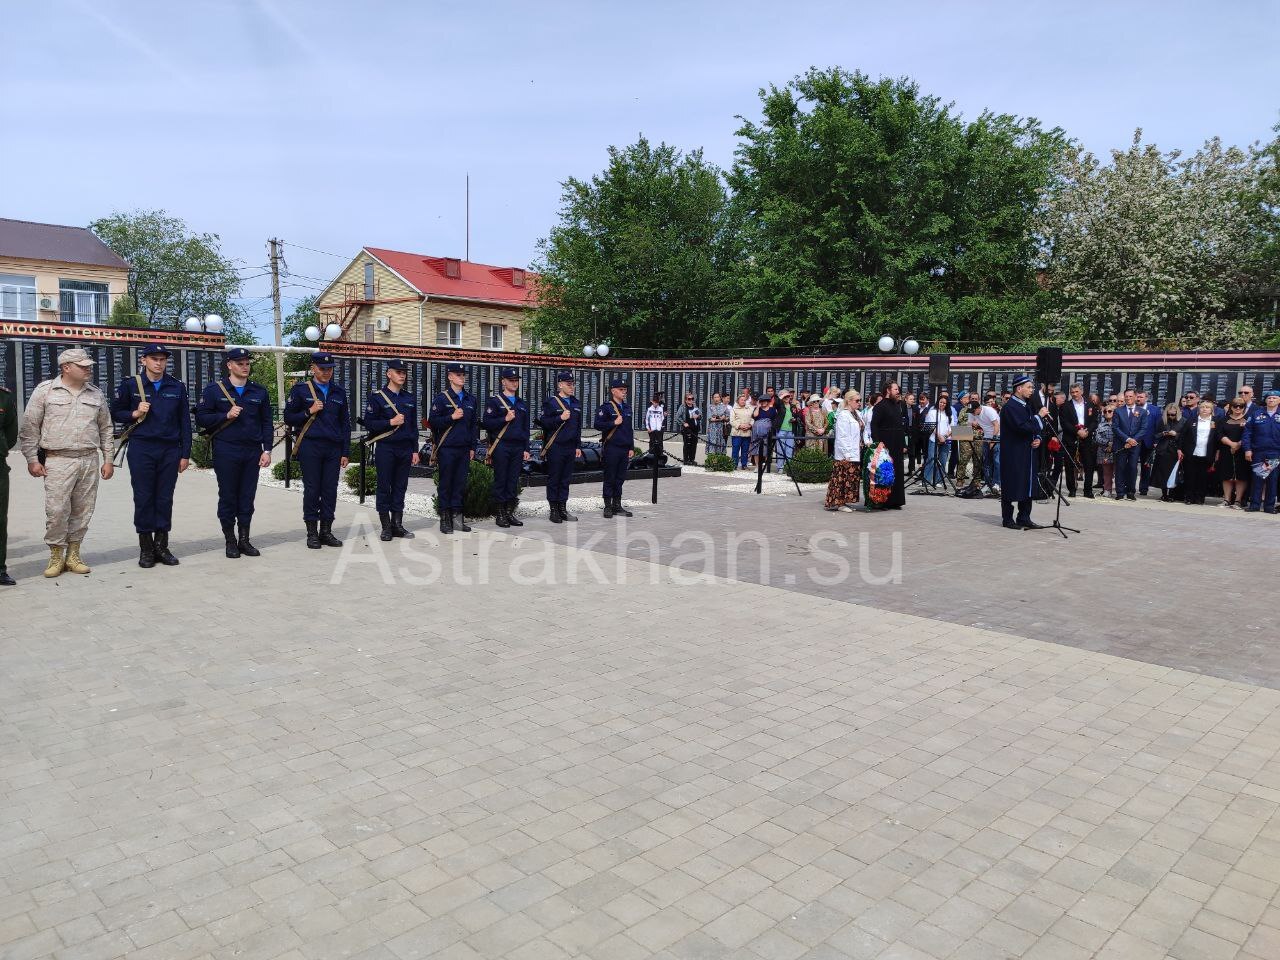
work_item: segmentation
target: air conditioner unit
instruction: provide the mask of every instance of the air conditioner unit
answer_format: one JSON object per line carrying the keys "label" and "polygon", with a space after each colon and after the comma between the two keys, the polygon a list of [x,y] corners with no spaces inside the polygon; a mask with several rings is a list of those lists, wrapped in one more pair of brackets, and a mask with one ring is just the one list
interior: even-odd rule
{"label": "air conditioner unit", "polygon": [[385,333],[390,331],[390,317],[380,317],[376,319],[376,331]]}
{"label": "air conditioner unit", "polygon": [[51,297],[41,297],[39,300],[39,307],[43,310],[53,310],[57,309],[55,300]]}

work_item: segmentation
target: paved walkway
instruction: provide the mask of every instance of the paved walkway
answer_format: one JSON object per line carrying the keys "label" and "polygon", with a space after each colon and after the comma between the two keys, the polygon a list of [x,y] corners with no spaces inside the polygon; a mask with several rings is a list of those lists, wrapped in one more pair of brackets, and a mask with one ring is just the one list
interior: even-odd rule
{"label": "paved walkway", "polygon": [[[392,550],[305,551],[298,539],[298,495],[264,488],[256,528],[263,558],[226,561],[213,523],[212,477],[182,478],[174,542],[183,566],[142,572],[135,564],[124,475],[106,485],[86,554],[95,574],[41,581],[37,485],[15,475],[12,567],[23,583],[0,594],[0,957],[261,958],[842,958],[1000,960],[1280,957],[1280,691],[896,609],[896,585],[849,590],[878,604],[837,601],[809,590],[722,579],[711,586],[673,585],[673,567],[485,531],[439,547],[427,536]],[[1137,524],[1184,522],[1100,504],[1090,555],[1105,566]],[[684,477],[649,522],[694,527],[710,481]],[[938,565],[922,584],[908,561],[901,586],[921,596],[987,586],[963,564]],[[1219,523],[1238,543],[1243,525],[1212,515],[1202,536],[1174,534],[1164,547],[1194,570]],[[1001,531],[970,522],[974,560],[1026,576],[1024,557],[987,558]],[[954,512],[962,518],[974,505],[913,503],[900,520],[904,538]],[[833,523],[809,503],[784,519],[798,535]],[[1107,620],[1106,604],[1089,599],[1077,608],[1084,627]],[[343,503],[339,528],[358,515]]]}

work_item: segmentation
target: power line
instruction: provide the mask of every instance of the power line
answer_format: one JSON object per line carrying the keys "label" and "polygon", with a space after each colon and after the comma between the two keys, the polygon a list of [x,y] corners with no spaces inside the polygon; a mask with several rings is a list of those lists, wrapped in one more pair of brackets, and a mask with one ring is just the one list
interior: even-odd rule
{"label": "power line", "polygon": [[307,251],[346,260],[352,259],[351,255],[347,254],[339,254],[321,250],[314,248],[305,246],[285,240],[281,240],[280,243]]}

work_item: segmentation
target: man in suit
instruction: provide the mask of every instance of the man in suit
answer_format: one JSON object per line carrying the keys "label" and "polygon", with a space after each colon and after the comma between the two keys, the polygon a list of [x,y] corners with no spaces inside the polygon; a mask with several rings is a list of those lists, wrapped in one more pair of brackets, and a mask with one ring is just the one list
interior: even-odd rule
{"label": "man in suit", "polygon": [[1139,468],[1140,474],[1138,493],[1144,497],[1148,494],[1156,434],[1164,418],[1162,409],[1156,404],[1149,402],[1147,391],[1138,390],[1136,394],[1137,405],[1147,412],[1146,424],[1140,440],[1141,451]]}
{"label": "man in suit", "polygon": [[1135,390],[1127,389],[1124,394],[1124,405],[1118,408],[1113,416],[1116,499],[1136,500],[1135,488],[1143,434],[1150,418],[1148,411],[1138,405]]}
{"label": "man in suit", "polygon": [[1083,388],[1078,382],[1070,387],[1070,397],[1059,410],[1063,442],[1067,456],[1065,465],[1069,495],[1075,497],[1077,492],[1077,467],[1084,475],[1084,497],[1093,498],[1093,480],[1096,469],[1096,452],[1094,436],[1099,420],[1099,410],[1084,397]]}

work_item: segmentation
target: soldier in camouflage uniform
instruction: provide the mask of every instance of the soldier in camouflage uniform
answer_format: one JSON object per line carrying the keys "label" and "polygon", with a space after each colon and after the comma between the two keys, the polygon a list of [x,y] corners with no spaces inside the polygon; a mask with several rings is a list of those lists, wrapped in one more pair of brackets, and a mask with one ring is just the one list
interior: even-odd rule
{"label": "soldier in camouflage uniform", "polygon": [[59,355],[60,377],[40,383],[27,403],[20,432],[20,445],[31,475],[45,479],[46,543],[50,549],[50,559],[43,576],[53,578],[65,571],[87,575],[91,570],[80,558],[80,548],[95,506],[98,478],[109,480],[113,473],[112,457],[114,449],[113,429],[109,403],[102,391],[90,381],[95,363],[82,348],[65,350]]}
{"label": "soldier in camouflage uniform", "polygon": [[7,519],[9,484],[9,469],[7,461],[8,452],[17,442],[18,428],[15,398],[8,389],[0,386],[0,586],[12,586],[15,582],[7,571]]}

